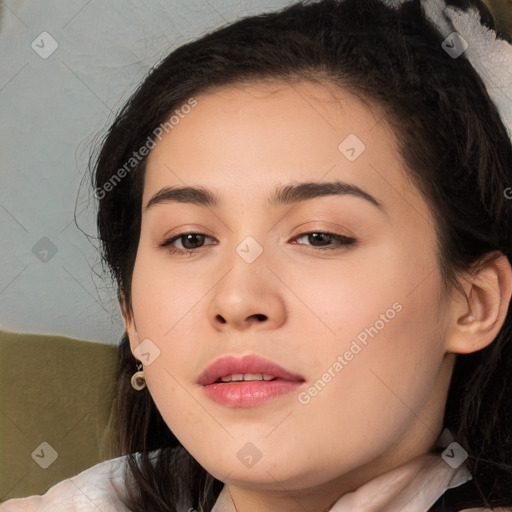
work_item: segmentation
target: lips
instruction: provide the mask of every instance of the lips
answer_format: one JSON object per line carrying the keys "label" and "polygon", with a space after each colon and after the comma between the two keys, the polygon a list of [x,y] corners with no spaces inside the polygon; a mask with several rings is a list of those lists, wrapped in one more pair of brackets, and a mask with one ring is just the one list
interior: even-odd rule
{"label": "lips", "polygon": [[265,403],[296,391],[305,381],[303,377],[286,370],[274,362],[256,355],[247,355],[242,357],[226,356],[217,360],[202,373],[198,380],[206,396],[213,401],[226,407],[246,408],[259,406]]}
{"label": "lips", "polygon": [[[248,374],[252,375],[257,374],[264,376],[264,381],[271,381],[268,377],[272,376],[272,381],[277,379],[282,381],[297,382],[304,382],[305,380],[302,376],[288,371],[270,360],[256,355],[247,355],[242,357],[226,356],[220,358],[207,367],[198,379],[198,383],[205,386],[221,381],[220,379],[230,376],[238,376]],[[235,385],[228,382],[225,385]]]}

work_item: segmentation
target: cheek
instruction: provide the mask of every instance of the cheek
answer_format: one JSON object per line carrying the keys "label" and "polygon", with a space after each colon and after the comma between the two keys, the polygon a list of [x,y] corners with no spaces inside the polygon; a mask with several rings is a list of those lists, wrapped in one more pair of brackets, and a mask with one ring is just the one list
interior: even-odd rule
{"label": "cheek", "polygon": [[366,302],[362,296],[353,299],[352,305],[344,310],[337,325],[340,334],[325,340],[331,340],[325,347],[325,361],[323,367],[317,369],[313,386],[304,398],[307,420],[314,430],[323,432],[327,438],[335,438],[341,432],[354,442],[354,446],[365,437],[367,444],[360,454],[382,451],[394,439],[415,419],[426,402],[435,386],[444,355],[443,344],[443,333],[438,314],[439,307],[438,298],[439,282],[433,277],[425,281],[417,291],[411,293],[411,286],[397,282],[393,286],[379,287],[379,281],[375,275],[373,292]]}
{"label": "cheek", "polygon": [[[381,259],[386,264],[361,266],[361,272],[354,271],[338,284],[335,280],[325,281],[317,301],[319,315],[332,332],[321,329],[321,352],[310,343],[313,336],[311,317],[304,320],[303,332],[308,334],[302,349],[312,363],[310,386],[302,396],[301,405],[294,416],[297,423],[306,422],[313,438],[306,442],[314,443],[314,435],[321,433],[327,440],[341,436],[352,441],[354,457],[381,453],[410,423],[414,421],[435,387],[444,354],[442,341],[444,334],[440,311],[439,294],[441,283],[437,272],[432,272],[433,264],[428,258],[411,260],[398,256]],[[343,455],[349,457],[350,447],[345,446]],[[365,447],[359,445],[364,438]],[[314,281],[307,281],[312,288]]]}
{"label": "cheek", "polygon": [[185,266],[171,264],[164,253],[154,253],[149,249],[141,249],[138,253],[134,268],[132,279],[132,300],[135,317],[140,336],[153,337],[162,340],[165,345],[174,344],[178,333],[180,338],[184,337],[183,330],[189,336],[193,335],[194,324],[203,299],[208,291],[215,282],[211,275],[199,276],[196,271],[192,272],[187,271]]}
{"label": "cheek", "polygon": [[200,355],[201,343],[205,340],[201,329],[205,324],[203,299],[213,284],[213,278],[204,279],[166,267],[155,257],[141,251],[137,256],[132,279],[132,301],[139,342],[151,340],[150,346],[158,355],[149,365],[145,364],[144,372],[148,388],[165,421],[177,436],[181,436],[181,426],[186,430],[191,421],[199,429],[204,421],[204,410],[198,407],[187,388],[197,375],[197,361]]}

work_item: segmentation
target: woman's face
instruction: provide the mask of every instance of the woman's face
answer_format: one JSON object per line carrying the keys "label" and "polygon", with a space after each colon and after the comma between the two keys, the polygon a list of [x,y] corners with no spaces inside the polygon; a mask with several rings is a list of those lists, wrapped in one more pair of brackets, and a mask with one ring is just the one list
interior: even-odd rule
{"label": "woman's face", "polygon": [[[133,354],[142,361],[149,391],[169,428],[207,471],[229,484],[262,489],[301,489],[333,483],[365,481],[371,476],[429,450],[439,433],[454,356],[445,350],[447,296],[443,294],[435,251],[435,225],[423,197],[407,180],[394,138],[379,112],[345,91],[331,89],[310,83],[231,87],[196,96],[197,104],[159,141],[148,157],[142,205],[142,225],[132,284],[133,318],[127,320]],[[253,354],[270,360],[301,380],[201,385],[200,377],[211,363],[225,356],[240,357]],[[198,194],[184,193],[147,203],[165,188],[199,187],[218,198],[218,204],[203,204]],[[325,196],[326,184],[345,183]],[[189,232],[199,233],[194,237],[177,236]],[[173,244],[161,246],[175,236]]]}

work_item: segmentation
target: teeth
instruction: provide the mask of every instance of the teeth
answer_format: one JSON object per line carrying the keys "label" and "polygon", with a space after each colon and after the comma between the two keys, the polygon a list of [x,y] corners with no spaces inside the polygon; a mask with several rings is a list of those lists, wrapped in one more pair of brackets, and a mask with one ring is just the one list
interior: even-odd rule
{"label": "teeth", "polygon": [[263,380],[263,378],[262,374],[244,374],[243,378],[244,378],[245,381],[252,381],[259,380]]}
{"label": "teeth", "polygon": [[235,374],[220,378],[221,382],[244,381],[262,381],[260,380],[268,381],[273,380],[274,376],[266,374],[256,373],[258,374]]}

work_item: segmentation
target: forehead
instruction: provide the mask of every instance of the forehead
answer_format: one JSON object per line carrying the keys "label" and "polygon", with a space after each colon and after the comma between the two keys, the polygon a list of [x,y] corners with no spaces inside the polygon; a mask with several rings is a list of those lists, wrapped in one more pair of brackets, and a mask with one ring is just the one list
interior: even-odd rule
{"label": "forehead", "polygon": [[[258,128],[264,129],[271,128],[275,130],[280,126],[287,125],[288,131],[281,134],[283,139],[290,139],[286,135],[299,137],[305,134],[310,138],[310,131],[337,132],[342,135],[345,128],[351,127],[362,135],[384,120],[381,109],[375,104],[327,81],[320,83],[306,81],[294,82],[272,81],[260,81],[246,84],[234,84],[222,87],[218,86],[207,90],[197,96],[198,106],[186,118],[204,122],[206,117],[211,131],[219,127],[225,135],[229,134],[229,124],[238,131],[242,124],[250,125],[253,133],[258,135]],[[389,131],[388,136],[393,137],[393,133]]]}
{"label": "forehead", "polygon": [[195,96],[197,102],[157,144],[148,157],[144,191],[144,203],[163,186],[199,185],[220,190],[222,195],[253,197],[261,192],[263,201],[278,184],[306,181],[331,181],[338,179],[364,186],[374,196],[394,195],[421,203],[418,192],[408,182],[394,134],[385,121],[382,111],[370,102],[332,84],[272,82],[217,87]]}

